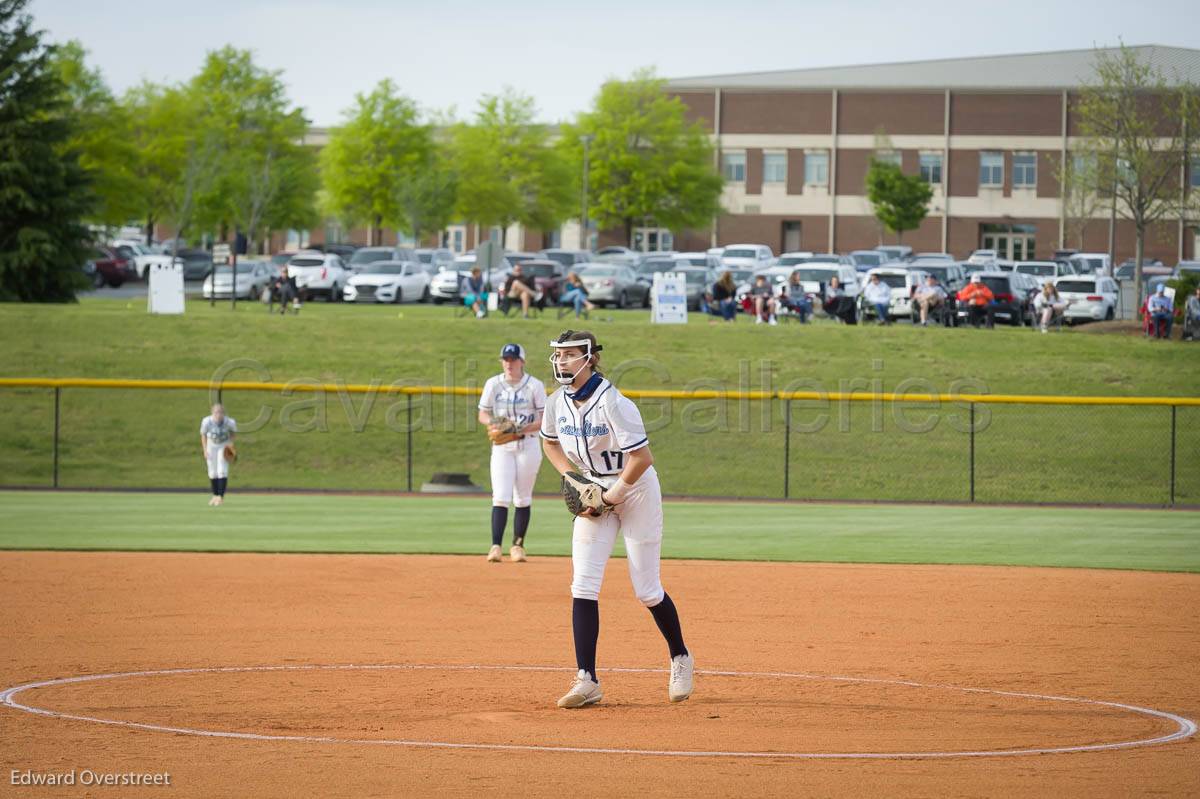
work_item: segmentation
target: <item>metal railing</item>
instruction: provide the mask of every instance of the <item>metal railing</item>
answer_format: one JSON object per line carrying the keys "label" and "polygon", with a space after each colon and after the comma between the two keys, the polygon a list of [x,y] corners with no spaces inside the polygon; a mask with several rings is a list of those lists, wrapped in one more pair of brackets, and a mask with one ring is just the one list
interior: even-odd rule
{"label": "metal railing", "polygon": [[[803,391],[629,390],[622,391],[641,406],[667,495],[791,499],[1176,505],[1200,505],[1200,397],[1070,397],[1066,396]],[[209,402],[226,401],[243,434],[274,468],[239,467],[238,485],[250,488],[415,491],[417,471],[465,471],[484,486],[488,481],[487,445],[474,414],[475,387],[247,381],[0,378],[9,412],[21,425],[0,418],[0,458],[9,463],[0,484],[60,488],[170,488],[197,484],[195,452],[199,418]],[[50,446],[39,446],[29,421],[43,418],[49,405]],[[126,393],[154,392],[183,399],[145,402]],[[543,467],[537,490],[555,490],[553,470]],[[348,420],[328,423],[328,407],[341,405]],[[252,422],[245,422],[251,395],[260,404]],[[322,419],[295,421],[301,405]],[[373,402],[391,401],[381,424]],[[365,434],[348,445],[335,439]],[[40,463],[49,454],[48,481]],[[366,399],[355,409],[353,396]]]}

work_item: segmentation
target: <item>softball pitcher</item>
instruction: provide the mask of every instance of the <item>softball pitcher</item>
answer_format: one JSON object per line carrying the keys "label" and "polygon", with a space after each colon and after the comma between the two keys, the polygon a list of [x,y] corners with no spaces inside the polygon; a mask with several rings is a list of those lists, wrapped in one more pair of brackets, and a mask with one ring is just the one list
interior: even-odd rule
{"label": "softball pitcher", "polygon": [[542,415],[546,402],[545,386],[541,381],[525,373],[525,351],[519,344],[509,343],[502,348],[500,357],[503,371],[485,382],[479,406],[479,422],[487,426],[492,445],[491,458],[491,477],[493,500],[491,523],[492,544],[487,557],[488,562],[499,562],[510,502],[515,506],[513,542],[509,555],[513,562],[525,562],[524,542],[530,519],[533,488],[542,458],[536,435],[541,426]]}
{"label": "softball pitcher", "polygon": [[619,531],[624,538],[630,576],[636,596],[649,610],[668,645],[670,658],[669,701],[687,700],[693,689],[694,661],[684,643],[677,608],[660,583],[660,554],[663,520],[661,492],[642,418],[637,407],[598,372],[600,347],[591,332],[566,330],[552,343],[551,362],[556,380],[562,387],[549,398],[540,429],[546,455],[562,476],[562,490],[569,509],[575,515],[572,540],[572,613],[574,642],[578,672],[571,689],[558,700],[558,707],[575,708],[597,703],[603,698],[596,671],[596,652],[599,630],[598,599],[604,572]]}
{"label": "softball pitcher", "polygon": [[204,456],[211,485],[212,495],[209,502],[209,506],[218,506],[222,504],[228,480],[229,465],[236,457],[234,442],[237,430],[236,421],[226,415],[222,404],[214,404],[211,409],[211,414],[202,420],[200,429],[202,452]]}

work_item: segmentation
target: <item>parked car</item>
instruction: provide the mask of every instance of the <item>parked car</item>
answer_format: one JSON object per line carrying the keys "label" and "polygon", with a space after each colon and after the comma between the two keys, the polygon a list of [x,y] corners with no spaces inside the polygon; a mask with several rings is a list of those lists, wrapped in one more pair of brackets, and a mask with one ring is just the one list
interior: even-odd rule
{"label": "parked car", "polygon": [[607,246],[598,250],[593,257],[593,262],[616,263],[628,266],[635,267],[639,265],[643,259],[644,254],[631,248],[622,246]]}
{"label": "parked car", "polygon": [[904,261],[911,260],[913,253],[912,247],[905,245],[882,245],[875,248],[878,251],[886,254],[890,260],[897,261]]}
{"label": "parked car", "polygon": [[359,248],[358,245],[343,243],[323,243],[325,244],[310,245],[309,249],[315,251],[339,256],[342,260],[344,266]]}
{"label": "parked car", "polygon": [[[1164,266],[1160,261],[1154,261],[1144,260],[1142,269],[1143,277],[1171,275],[1173,271],[1168,267]],[[1135,264],[1130,261],[1126,261],[1119,266],[1115,271],[1113,276],[1119,281],[1129,280],[1133,280],[1135,275]]]}
{"label": "parked car", "polygon": [[1066,322],[1114,319],[1119,290],[1115,279],[1101,275],[1074,275],[1059,278],[1054,282],[1061,299],[1071,302],[1063,314]]}
{"label": "parked car", "polygon": [[[451,265],[432,277],[430,288],[431,299],[436,304],[459,300],[462,296],[462,285],[470,275],[470,271],[476,264],[476,254],[466,254],[456,258]],[[506,258],[502,258],[497,268],[483,274],[485,285],[490,291],[494,287],[501,285],[511,271],[512,265]]]}
{"label": "parked car", "polygon": [[1074,275],[1074,269],[1069,263],[1062,261],[1020,261],[1015,264],[1014,270],[1040,278],[1043,282],[1067,275]]}
{"label": "parked car", "polygon": [[653,275],[657,273],[675,271],[678,265],[673,255],[666,255],[650,254],[639,264],[633,268],[636,275],[640,277],[645,277],[649,282],[653,282]]}
{"label": "parked car", "polygon": [[725,247],[721,257],[722,265],[729,268],[748,268],[754,270],[765,268],[769,266],[774,256],[773,252],[769,246],[760,244],[733,244]]}
{"label": "parked car", "polygon": [[278,252],[272,255],[270,258],[271,263],[277,267],[281,267],[289,262],[297,253],[298,251],[288,250]]}
{"label": "parked car", "polygon": [[685,265],[677,267],[674,271],[683,275],[685,279],[687,309],[695,311],[699,310],[703,296],[708,291],[716,279],[714,272],[705,266],[696,266]]}
{"label": "parked car", "polygon": [[802,262],[806,259],[814,256],[814,253],[810,251],[793,251],[783,253],[771,261],[771,266],[783,266],[794,265]]}
{"label": "parked car", "polygon": [[343,291],[343,299],[348,302],[369,302],[386,303],[423,302],[429,300],[431,277],[420,262],[414,259],[399,260],[385,260],[370,262],[364,265],[359,272],[350,277]]}
{"label": "parked car", "polygon": [[523,275],[533,281],[535,291],[542,292],[547,304],[557,304],[562,292],[562,286],[566,279],[568,268],[557,261],[546,259],[535,259],[521,263]]}
{"label": "parked car", "polygon": [[615,305],[618,309],[636,305],[649,306],[650,284],[644,280],[640,280],[631,268],[618,264],[607,264],[601,263],[586,266],[577,270],[587,290],[589,300],[599,306]]}
{"label": "parked car", "polygon": [[936,261],[953,262],[956,260],[952,254],[941,252],[927,252],[923,253],[918,253],[910,260]]}
{"label": "parked car", "polygon": [[373,263],[388,261],[419,263],[415,250],[409,247],[395,246],[397,247],[363,247],[356,250],[349,259],[347,267],[352,273],[359,273],[367,266]]}
{"label": "parked car", "polygon": [[455,254],[448,248],[443,247],[439,248],[419,248],[415,251],[418,259],[425,269],[431,276],[451,266],[455,259]]}
{"label": "parked car", "polygon": [[83,266],[84,273],[91,279],[93,287],[97,289],[107,285],[113,288],[119,287],[125,282],[136,277],[136,268],[131,260],[126,259],[109,249],[100,247],[94,247],[90,257]]}
{"label": "parked car", "polygon": [[855,250],[850,253],[848,257],[859,272],[864,272],[872,268],[883,265],[889,261],[888,255],[877,250]]}
{"label": "parked car", "polygon": [[[872,275],[878,275],[881,282],[891,289],[891,298],[888,308],[888,320],[913,317],[913,294],[917,287],[924,285],[929,273],[917,268],[898,264],[874,268],[868,271],[863,279],[864,285],[870,282]],[[859,293],[859,309],[860,319],[876,315],[876,309]]]}
{"label": "parked car", "polygon": [[543,259],[553,260],[558,262],[569,269],[578,264],[590,263],[592,260],[592,254],[585,250],[579,250],[560,248],[548,248],[539,251],[538,256]]}
{"label": "parked car", "polygon": [[1183,277],[1185,273],[1193,275],[1200,275],[1200,261],[1192,260],[1188,261],[1180,261],[1177,265],[1172,276],[1175,278]]}
{"label": "parked car", "polygon": [[775,266],[794,266],[802,264],[819,263],[847,264],[854,266],[853,261],[848,257],[830,253],[816,253],[807,252],[803,253],[785,253],[775,260]]}
{"label": "parked car", "polygon": [[176,260],[182,260],[184,279],[189,281],[202,280],[213,270],[213,262],[211,253],[201,249],[180,249],[176,254]]}
{"label": "parked car", "polygon": [[109,249],[121,258],[134,263],[137,279],[145,279],[151,266],[156,264],[165,266],[172,264],[172,256],[165,254],[157,253],[139,241],[130,239],[115,239],[109,244]]}
{"label": "parked car", "polygon": [[918,261],[908,264],[903,267],[912,270],[919,270],[934,276],[945,290],[949,293],[955,292],[963,287],[968,279],[968,274],[962,264],[952,262],[948,263],[937,261]]}
{"label": "parked car", "polygon": [[998,252],[994,249],[976,249],[969,256],[966,263],[973,265],[988,265],[995,262],[998,258]]}
{"label": "parked car", "polygon": [[[1021,326],[1026,323],[1033,324],[1033,314],[1032,305],[1027,290],[1027,277],[996,271],[988,272],[979,272],[982,282],[990,289],[994,296],[993,307],[995,321],[1006,321],[1015,326]],[[958,304],[956,313],[961,323],[970,319],[967,304]]]}
{"label": "parked car", "polygon": [[[262,296],[263,290],[272,286],[279,273],[279,268],[269,261],[239,258],[236,279],[236,296],[240,299],[256,299]],[[234,293],[234,265],[222,264],[216,266],[205,279],[202,288],[202,296],[206,299],[230,298]]]}
{"label": "parked car", "polygon": [[512,264],[523,264],[530,261],[537,260],[544,260],[539,254],[530,252],[510,251],[505,251],[505,258]]}
{"label": "parked car", "polygon": [[673,257],[674,263],[678,266],[697,266],[715,270],[721,268],[721,261],[719,256],[712,255],[706,252],[685,252],[681,253],[676,253]]}
{"label": "parked car", "polygon": [[1090,274],[1111,275],[1112,271],[1110,257],[1105,253],[1080,253],[1076,252],[1067,258],[1075,268],[1077,274]]}
{"label": "parked car", "polygon": [[805,292],[819,299],[823,290],[832,277],[838,277],[846,296],[856,299],[861,290],[861,276],[852,265],[831,263],[810,263],[798,265],[777,265],[753,273],[750,279],[739,285],[738,292],[739,300],[749,292],[755,278],[762,274],[776,291],[784,283],[789,281],[792,272],[799,272],[799,278]]}
{"label": "parked car", "polygon": [[340,255],[313,250],[297,253],[287,264],[289,274],[295,278],[296,285],[303,297],[324,296],[328,302],[341,301],[344,287],[352,274],[346,267]]}

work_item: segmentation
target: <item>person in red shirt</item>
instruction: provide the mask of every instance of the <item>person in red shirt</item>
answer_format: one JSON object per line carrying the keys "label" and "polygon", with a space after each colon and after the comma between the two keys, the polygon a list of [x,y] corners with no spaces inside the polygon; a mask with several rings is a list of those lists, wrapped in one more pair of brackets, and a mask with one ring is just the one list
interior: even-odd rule
{"label": "person in red shirt", "polygon": [[970,283],[958,292],[957,299],[967,305],[969,322],[976,327],[979,327],[981,319],[986,319],[986,326],[990,329],[994,327],[994,308],[993,303],[995,299],[993,292],[983,283],[980,274],[973,274]]}

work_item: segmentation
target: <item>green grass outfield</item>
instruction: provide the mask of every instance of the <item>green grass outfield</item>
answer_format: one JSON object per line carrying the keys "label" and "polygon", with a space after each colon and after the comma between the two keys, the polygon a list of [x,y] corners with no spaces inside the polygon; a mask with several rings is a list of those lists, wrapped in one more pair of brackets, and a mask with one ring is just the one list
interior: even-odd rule
{"label": "green grass outfield", "polygon": [[[259,304],[240,303],[237,311],[192,300],[183,316],[150,316],[143,302],[90,298],[68,306],[0,305],[0,375],[11,376],[208,379],[223,365],[242,359],[230,379],[480,385],[497,370],[500,346],[510,340],[527,346],[530,371],[549,382],[546,342],[574,320],[455,317],[450,306],[348,306],[310,302],[298,317],[269,316]],[[1068,330],[1052,335],[1001,327],[993,331],[864,326],[716,324],[696,315],[684,326],[650,325],[646,311],[598,312],[586,323],[604,343],[604,366],[623,388],[813,389],[1097,395],[1200,396],[1200,347]],[[1171,411],[1161,407],[1023,406],[989,406],[987,424],[976,436],[975,490],[978,501],[1168,504]],[[790,496],[809,499],[967,501],[970,489],[964,407],[873,408],[866,403],[796,403],[789,449]],[[225,404],[244,429],[234,481],[237,487],[404,491],[408,471],[406,435],[389,422],[406,418],[402,400],[226,391]],[[205,391],[64,390],[59,471],[61,487],[199,487],[206,484],[196,431],[210,399]],[[670,495],[782,497],[785,441],[782,403],[640,400],[664,489]],[[487,486],[489,450],[470,397],[417,399],[412,468],[416,488],[438,471],[467,472],[477,485]],[[52,478],[53,392],[45,389],[0,390],[0,486],[49,486]],[[1176,503],[1200,505],[1200,407],[1178,412]],[[544,465],[536,489],[554,491],[554,471]],[[255,417],[268,420],[255,430],[246,429]],[[929,429],[903,429],[911,421]]]}
{"label": "green grass outfield", "polygon": [[[881,505],[667,502],[663,555],[670,558],[782,561],[1016,565],[1200,572],[1200,512],[1152,510]],[[487,498],[230,494],[224,507],[209,508],[204,493],[168,494],[0,491],[0,549],[472,554],[482,556],[489,543]],[[570,518],[558,500],[537,500],[527,541],[531,556],[570,554]]]}

